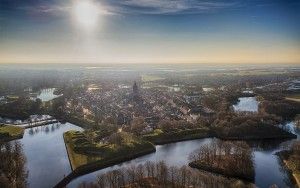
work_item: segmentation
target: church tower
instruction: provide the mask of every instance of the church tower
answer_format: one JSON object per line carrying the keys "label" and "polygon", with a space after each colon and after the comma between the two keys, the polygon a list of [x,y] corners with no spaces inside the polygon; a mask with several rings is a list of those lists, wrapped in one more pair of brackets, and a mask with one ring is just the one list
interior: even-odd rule
{"label": "church tower", "polygon": [[136,82],[134,82],[133,89],[133,96],[136,97],[139,95],[138,87]]}

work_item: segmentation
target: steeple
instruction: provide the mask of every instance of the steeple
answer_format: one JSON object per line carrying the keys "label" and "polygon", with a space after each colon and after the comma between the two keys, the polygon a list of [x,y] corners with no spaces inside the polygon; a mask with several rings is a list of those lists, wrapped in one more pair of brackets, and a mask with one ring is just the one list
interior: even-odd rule
{"label": "steeple", "polygon": [[133,87],[133,94],[134,96],[138,96],[139,91],[138,93],[138,87],[136,82],[135,80]]}

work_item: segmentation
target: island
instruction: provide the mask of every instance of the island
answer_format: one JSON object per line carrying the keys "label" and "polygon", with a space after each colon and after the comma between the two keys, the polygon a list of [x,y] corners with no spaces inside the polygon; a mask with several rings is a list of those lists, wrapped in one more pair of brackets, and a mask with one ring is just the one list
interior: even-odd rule
{"label": "island", "polygon": [[255,173],[252,152],[251,148],[244,142],[230,142],[228,141],[222,142],[214,140],[211,144],[206,144],[202,146],[197,150],[191,153],[189,166],[191,167],[210,172],[220,174],[227,177],[240,179],[253,182],[255,177]]}
{"label": "island", "polygon": [[[118,132],[106,137],[99,142],[94,142],[89,133],[89,136],[83,132],[75,131],[69,131],[64,134],[64,138],[70,162],[73,171],[92,171],[96,169],[100,169],[106,167],[144,155],[150,153],[155,152],[155,148],[153,144],[149,142],[142,140],[131,134],[126,132]],[[93,132],[94,136],[96,137],[97,133]]]}

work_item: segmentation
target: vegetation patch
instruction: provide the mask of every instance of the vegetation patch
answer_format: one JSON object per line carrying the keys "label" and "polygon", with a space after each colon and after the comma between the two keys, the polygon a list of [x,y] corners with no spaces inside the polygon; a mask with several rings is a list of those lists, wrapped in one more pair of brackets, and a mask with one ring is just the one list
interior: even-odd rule
{"label": "vegetation patch", "polygon": [[122,168],[104,173],[98,175],[97,180],[94,182],[87,183],[83,182],[79,185],[79,188],[90,188],[97,187],[101,188],[108,187],[136,188],[183,188],[192,187],[194,188],[205,187],[248,188],[255,187],[250,183],[245,183],[239,180],[234,179],[230,179],[220,176],[216,176],[212,174],[204,173],[192,169],[185,166],[180,167],[176,166],[169,166],[163,161],[157,162],[155,163],[148,161],[144,164],[136,165],[138,166],[133,165],[128,168]]}
{"label": "vegetation patch", "polygon": [[159,76],[153,75],[142,75],[142,82],[151,82],[155,81],[164,80],[165,78]]}
{"label": "vegetation patch", "polygon": [[84,119],[72,114],[73,115],[68,115],[63,117],[62,119],[67,122],[69,122],[76,125],[86,129],[95,126],[95,125],[94,121],[91,121],[87,119]]}
{"label": "vegetation patch", "polygon": [[289,150],[282,151],[278,153],[277,154],[283,162],[284,165],[289,171],[292,176],[291,176],[295,181],[295,182],[299,188],[300,186],[300,141],[295,141],[290,150]]}
{"label": "vegetation patch", "polygon": [[16,142],[5,142],[7,143],[0,142],[0,175],[0,187],[3,188],[27,188],[28,186],[27,182],[28,172],[26,166],[26,158],[23,151],[21,143],[18,141],[14,141]]}
{"label": "vegetation patch", "polygon": [[155,144],[163,144],[181,141],[197,139],[210,137],[211,135],[211,133],[208,128],[199,128],[195,129],[191,129],[181,130],[169,132],[165,132],[160,129],[155,129],[152,133],[145,135],[142,136],[142,138],[151,142]]}
{"label": "vegetation patch", "polygon": [[213,141],[212,143],[201,146],[198,150],[194,151],[190,156],[190,161],[189,166],[202,170],[211,172],[223,175],[228,177],[241,179],[249,181],[254,181],[255,175],[252,152],[250,147],[246,143],[242,142],[234,142],[236,143],[231,142]]}
{"label": "vegetation patch", "polygon": [[300,111],[300,103],[292,100],[263,100],[265,101],[261,102],[260,107],[261,111],[263,111],[269,114],[273,114],[280,117],[284,119],[293,119]]}
{"label": "vegetation patch", "polygon": [[80,154],[75,152],[75,143],[73,143],[73,138],[75,142],[76,138],[77,140],[77,136],[80,136],[81,133],[78,131],[69,131],[63,134],[64,138],[64,139],[68,155],[70,163],[72,170],[76,169],[77,167],[82,165],[88,163],[88,158],[86,155]]}
{"label": "vegetation patch", "polygon": [[5,117],[14,118],[23,120],[28,119],[31,114],[40,114],[43,112],[42,103],[40,99],[34,100],[36,101],[31,100],[28,98],[19,97],[14,100],[10,102],[3,104],[0,105],[0,116]]}
{"label": "vegetation patch", "polygon": [[284,130],[285,129],[274,125],[280,124],[280,118],[270,115],[246,114],[248,115],[234,115],[224,116],[224,119],[219,119],[215,122],[215,126],[213,128],[216,137],[227,140],[245,140],[274,139],[279,139],[296,138],[296,135]]}
{"label": "vegetation patch", "polygon": [[286,98],[288,100],[299,102],[300,102],[300,94],[290,94],[292,95],[287,95]]}
{"label": "vegetation patch", "polygon": [[117,163],[125,161],[129,158],[140,155],[156,151],[154,145],[149,142],[141,140],[134,136],[130,134],[125,132],[121,132],[115,133],[108,137],[102,142],[92,142],[83,132],[75,131],[69,131],[64,134],[64,138],[66,145],[69,157],[70,162],[73,170],[78,169],[87,170],[96,166],[99,169],[104,167],[109,164]]}
{"label": "vegetation patch", "polygon": [[16,126],[8,125],[4,125],[0,126],[0,142],[10,141],[16,139],[22,138],[24,133],[24,128]]}

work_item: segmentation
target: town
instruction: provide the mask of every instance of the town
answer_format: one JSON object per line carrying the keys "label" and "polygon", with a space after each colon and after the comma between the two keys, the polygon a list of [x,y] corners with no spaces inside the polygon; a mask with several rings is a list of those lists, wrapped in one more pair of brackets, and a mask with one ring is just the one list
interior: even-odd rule
{"label": "town", "polygon": [[[0,120],[2,124],[0,128],[2,141],[12,143],[17,139],[23,140],[26,146],[27,133],[32,136],[44,133],[53,135],[56,131],[61,144],[61,154],[66,155],[72,171],[57,177],[51,186],[62,187],[68,184],[72,187],[81,186],[78,177],[126,161],[145,156],[159,154],[158,145],[168,146],[168,144],[196,140],[211,139],[207,145],[203,145],[200,151],[193,147],[184,155],[195,155],[184,164],[233,178],[242,179],[247,183],[242,186],[251,186],[251,183],[262,184],[266,182],[256,182],[253,176],[257,173],[254,169],[253,153],[254,147],[247,144],[248,141],[269,140],[293,140],[297,138],[300,106],[299,99],[299,74],[293,69],[282,67],[288,73],[279,75],[275,72],[263,73],[266,69],[254,70],[247,68],[237,71],[229,69],[220,73],[214,70],[208,73],[201,73],[201,70],[191,71],[183,71],[175,76],[171,73],[162,73],[151,66],[148,72],[141,72],[132,68],[134,72],[114,74],[107,70],[105,79],[95,76],[95,70],[87,68],[80,69],[81,76],[69,75],[67,71],[51,70],[50,74],[46,71],[32,79],[32,73],[27,76],[18,84],[12,84],[3,76],[0,111]],[[231,157],[223,159],[222,165],[212,166],[201,160],[207,156],[202,152],[214,153],[219,156],[218,152],[222,150],[226,151],[226,147],[231,147],[238,152],[246,153],[235,159],[234,165],[246,165],[235,168],[246,169],[242,172],[232,171],[227,165],[232,166]],[[231,182],[211,177],[223,185]],[[278,154],[282,160],[287,160],[287,153]],[[197,180],[202,181],[203,176],[194,175]],[[214,143],[216,139],[229,141]],[[248,161],[238,161],[246,157]],[[209,160],[217,157],[210,156]],[[62,79],[55,79],[58,75]],[[213,147],[220,147],[216,151]]]}

